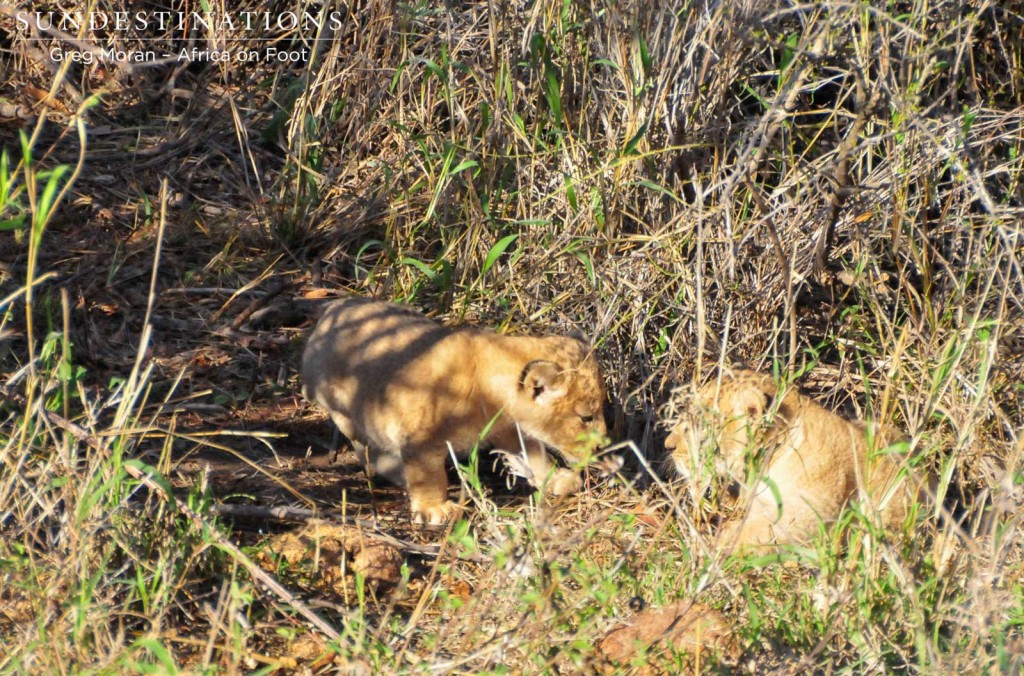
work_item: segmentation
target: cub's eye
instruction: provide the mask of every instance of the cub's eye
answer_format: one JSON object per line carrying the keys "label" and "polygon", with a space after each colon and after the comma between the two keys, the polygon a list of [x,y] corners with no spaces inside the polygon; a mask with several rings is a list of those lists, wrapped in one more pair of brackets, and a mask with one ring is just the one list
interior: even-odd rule
{"label": "cub's eye", "polygon": [[594,415],[581,415],[579,419],[583,422],[581,423],[587,424],[592,423],[594,419]]}

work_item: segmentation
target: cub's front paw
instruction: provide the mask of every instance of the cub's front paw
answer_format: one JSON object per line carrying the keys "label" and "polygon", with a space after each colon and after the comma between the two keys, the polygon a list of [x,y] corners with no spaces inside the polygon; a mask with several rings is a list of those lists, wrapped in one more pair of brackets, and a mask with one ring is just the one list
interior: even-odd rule
{"label": "cub's front paw", "polygon": [[450,500],[440,503],[428,504],[417,501],[413,501],[411,507],[413,522],[419,524],[438,526],[444,525],[453,518],[459,510],[458,505]]}
{"label": "cub's front paw", "polygon": [[578,473],[568,469],[562,468],[557,468],[547,482],[545,488],[545,493],[551,497],[560,498],[578,493],[582,487],[582,479]]}

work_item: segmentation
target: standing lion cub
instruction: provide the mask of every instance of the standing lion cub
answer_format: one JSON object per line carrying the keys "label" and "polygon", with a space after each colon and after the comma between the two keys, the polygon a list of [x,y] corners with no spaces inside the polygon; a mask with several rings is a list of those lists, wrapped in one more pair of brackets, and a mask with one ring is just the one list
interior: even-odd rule
{"label": "standing lion cub", "polygon": [[914,503],[926,499],[924,487],[907,465],[896,444],[907,441],[898,431],[871,423],[849,421],[825,409],[794,389],[780,390],[769,375],[747,370],[734,370],[699,389],[687,404],[665,443],[680,476],[697,477],[704,467],[713,467],[717,474],[741,482],[740,504],[750,504],[747,512],[724,526],[721,538],[728,548],[806,543],[817,533],[819,524],[834,522],[849,501],[859,499],[878,512],[885,527],[898,526],[905,520]]}
{"label": "standing lion cub", "polygon": [[[408,308],[396,304],[351,297],[331,304],[314,330],[304,351],[302,370],[305,397],[323,406],[344,435],[363,453],[368,475],[378,475],[408,489],[414,520],[438,525],[448,520],[455,506],[448,500],[445,464],[449,446],[463,453],[483,439],[506,451],[516,451],[525,444],[530,468],[537,483],[548,479],[549,463],[543,445],[558,449],[567,461],[578,461],[595,448],[606,432],[603,416],[604,384],[592,349],[579,340],[565,337],[511,337],[470,328],[447,328]],[[547,492],[561,496],[578,491],[582,483],[577,473],[558,468],[546,483]]]}

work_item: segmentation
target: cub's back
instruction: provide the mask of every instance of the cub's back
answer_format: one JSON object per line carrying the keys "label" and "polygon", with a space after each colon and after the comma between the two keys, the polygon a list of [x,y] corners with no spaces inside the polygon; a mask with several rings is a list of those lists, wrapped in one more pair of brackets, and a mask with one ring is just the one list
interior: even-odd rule
{"label": "cub's back", "polygon": [[305,396],[329,407],[339,404],[337,397],[358,396],[357,390],[369,395],[371,390],[376,391],[386,383],[418,376],[408,372],[414,364],[430,363],[421,358],[428,356],[444,339],[452,334],[451,330],[409,308],[376,300],[353,297],[333,303],[326,310],[311,334],[302,360],[302,378]]}

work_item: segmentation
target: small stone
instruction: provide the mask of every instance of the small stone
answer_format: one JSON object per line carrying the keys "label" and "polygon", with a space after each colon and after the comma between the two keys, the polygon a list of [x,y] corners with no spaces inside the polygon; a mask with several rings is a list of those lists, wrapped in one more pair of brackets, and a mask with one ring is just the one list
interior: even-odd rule
{"label": "small stone", "polygon": [[378,542],[365,544],[356,554],[352,563],[353,571],[363,575],[366,580],[375,583],[393,584],[399,582],[403,558],[401,554],[394,546]]}
{"label": "small stone", "polygon": [[[667,654],[670,648],[680,653],[688,653],[696,657],[702,654],[717,654],[726,660],[735,661],[740,655],[739,645],[726,619],[720,612],[702,604],[684,601],[658,609],[646,610],[636,615],[632,621],[608,632],[598,645],[598,653],[603,662],[604,673],[615,673],[615,668],[611,663],[626,665],[639,653],[646,650],[648,655]],[[655,667],[646,665],[640,673],[659,673]]]}

